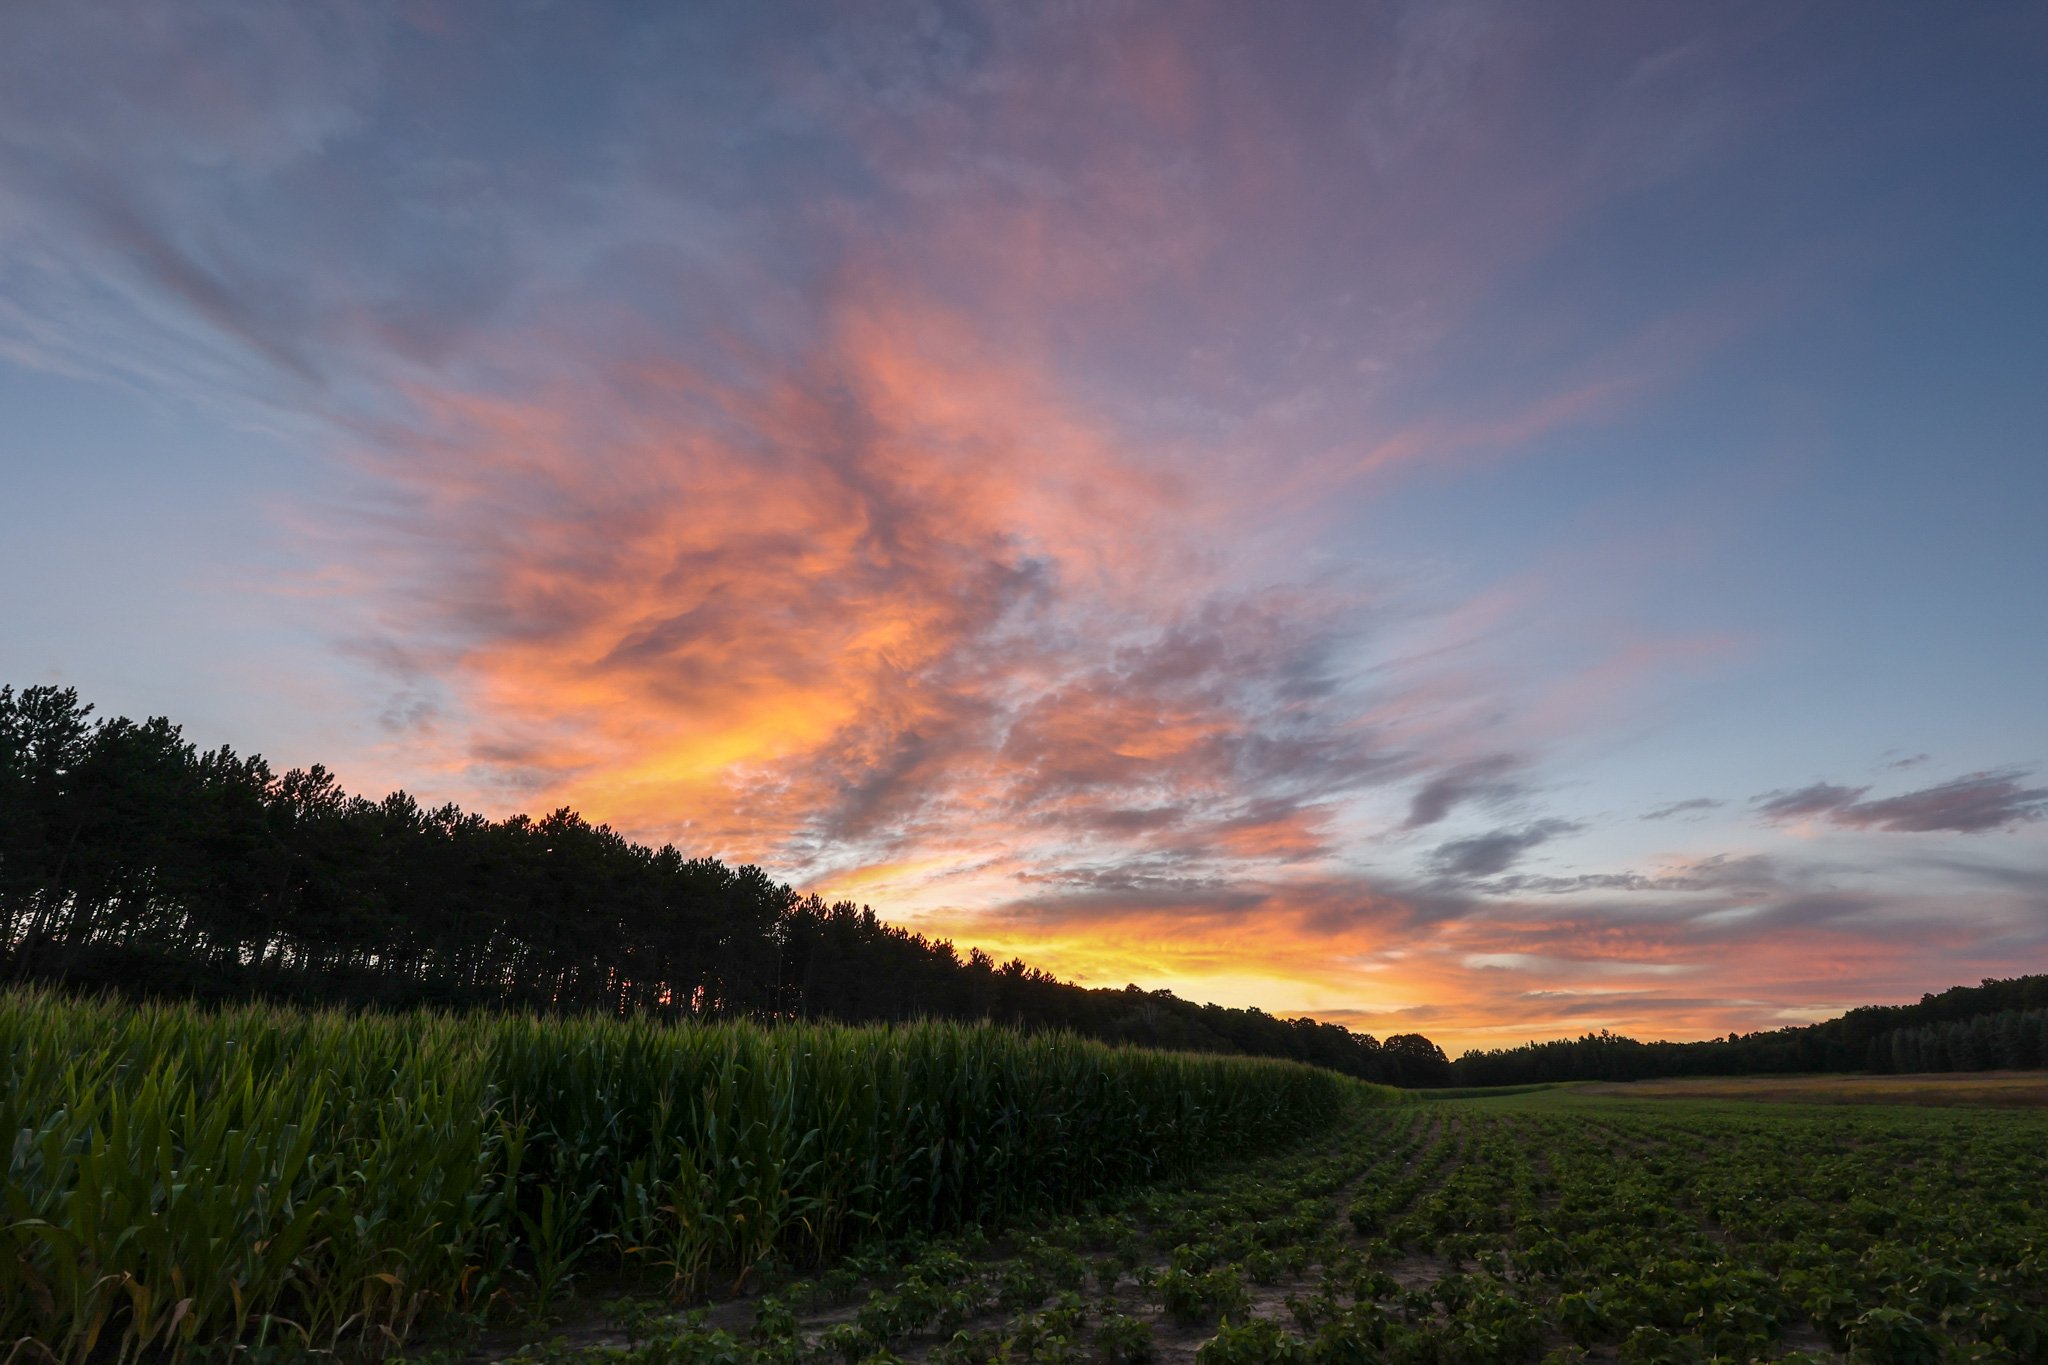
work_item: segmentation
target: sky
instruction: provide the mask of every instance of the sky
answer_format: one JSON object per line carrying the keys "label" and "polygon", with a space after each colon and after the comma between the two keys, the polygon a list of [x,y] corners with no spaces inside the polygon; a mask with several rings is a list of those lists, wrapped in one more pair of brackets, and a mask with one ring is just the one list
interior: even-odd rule
{"label": "sky", "polygon": [[1452,1051],[1590,1031],[1687,1039],[1777,1026],[2048,965],[2048,173],[2048,9],[2032,5],[1501,3],[278,4],[109,2],[0,12],[0,681],[74,685],[105,714],[170,715],[192,737],[499,815],[569,806],[640,839],[759,864],[791,883],[1069,976],[1433,1037]]}

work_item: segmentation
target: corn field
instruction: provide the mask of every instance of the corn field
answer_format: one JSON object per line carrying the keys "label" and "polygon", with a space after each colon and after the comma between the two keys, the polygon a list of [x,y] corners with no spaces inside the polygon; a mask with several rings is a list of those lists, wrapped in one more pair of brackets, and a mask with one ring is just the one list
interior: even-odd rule
{"label": "corn field", "polygon": [[359,1016],[268,1008],[133,1007],[17,991],[0,996],[0,1131],[10,1143],[0,1219],[0,1351],[73,1361],[239,1343],[389,1347],[431,1313],[542,1305],[575,1275],[595,1270],[648,1276],[682,1299],[780,1258],[812,1263],[857,1240],[1002,1219],[1188,1170],[1212,1153],[1286,1140],[1328,1121],[1367,1086],[1289,1062],[1113,1049],[1067,1036],[938,1023],[896,1027],[706,1025],[436,1014]]}

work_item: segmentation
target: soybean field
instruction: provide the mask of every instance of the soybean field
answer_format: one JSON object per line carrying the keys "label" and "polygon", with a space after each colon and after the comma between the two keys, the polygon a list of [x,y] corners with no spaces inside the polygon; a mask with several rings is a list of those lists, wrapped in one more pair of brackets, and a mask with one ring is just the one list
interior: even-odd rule
{"label": "soybean field", "polygon": [[492,1358],[576,1360],[586,1365],[798,1365],[816,1363],[1184,1362],[1208,1365],[1622,1361],[2037,1362],[2048,1358],[2048,1125],[2037,1111],[1589,1099],[1565,1090],[1354,1108],[1338,1129],[1281,1154],[1251,1159],[1175,1189],[1151,1189],[1080,1213],[1039,1219],[993,1241],[983,1230],[865,1250],[824,1273],[686,1315],[630,1299],[546,1345],[506,1343]]}

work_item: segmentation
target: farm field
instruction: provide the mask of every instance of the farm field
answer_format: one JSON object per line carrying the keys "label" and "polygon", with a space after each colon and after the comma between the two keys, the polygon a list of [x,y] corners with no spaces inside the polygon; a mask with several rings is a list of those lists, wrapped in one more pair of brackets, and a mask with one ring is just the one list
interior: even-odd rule
{"label": "farm field", "polygon": [[1717,1099],[1816,1104],[1903,1104],[1949,1106],[2048,1107],[2048,1072],[2034,1071],[1951,1072],[1910,1075],[1761,1075],[1713,1078],[1678,1078],[1577,1086],[1578,1093],[1644,1099]]}
{"label": "farm field", "polygon": [[[120,1006],[0,993],[0,1124],[12,1137],[0,1206],[0,1324],[10,1360],[408,1359],[612,1365],[980,1365],[984,1362],[1391,1362],[2048,1359],[2048,1111],[1928,1100],[2034,1083],[2027,1077],[1839,1078],[1399,1093],[1287,1062],[1128,1050],[983,1026],[781,1027]],[[1887,1086],[1906,1086],[1916,1104],[1789,1102]]]}
{"label": "farm field", "polygon": [[542,1317],[575,1284],[612,1278],[677,1301],[772,1274],[779,1265],[828,1263],[848,1246],[1007,1221],[1196,1172],[1222,1155],[1299,1141],[1370,1097],[1389,1103],[1398,1093],[1295,1062],[1133,1050],[988,1026],[667,1025],[642,1021],[124,1006],[0,992],[0,1130],[9,1136],[0,1218],[0,1360],[103,1360],[250,1348],[373,1357],[438,1323]]}
{"label": "farm field", "polygon": [[678,1318],[658,1305],[621,1303],[539,1348],[503,1341],[485,1358],[554,1358],[639,1365],[825,1362],[1157,1361],[1223,1365],[1275,1362],[1710,1361],[2041,1361],[2048,1353],[2048,1122],[2038,1113],[1965,1108],[1832,1108],[1675,1100],[1648,1104],[1560,1090],[1354,1110],[1338,1131],[1288,1154],[1249,1161],[1178,1191],[1151,1191],[1086,1213],[1036,1221],[993,1244],[977,1232],[856,1255],[825,1274]]}

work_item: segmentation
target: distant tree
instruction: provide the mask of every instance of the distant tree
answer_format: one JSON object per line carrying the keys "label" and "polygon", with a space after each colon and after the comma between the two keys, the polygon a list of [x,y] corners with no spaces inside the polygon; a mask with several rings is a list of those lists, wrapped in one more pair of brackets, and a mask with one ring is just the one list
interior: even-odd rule
{"label": "distant tree", "polygon": [[2048,1010],[2029,1010],[2021,1013],[2019,1021],[2019,1055],[2022,1060],[2017,1064],[2023,1067],[2037,1067],[2048,1066]]}
{"label": "distant tree", "polygon": [[1431,1087],[1449,1085],[1453,1078],[1451,1064],[1439,1046],[1423,1035],[1412,1033],[1390,1035],[1381,1047],[1398,1079],[1396,1083],[1412,1087]]}

